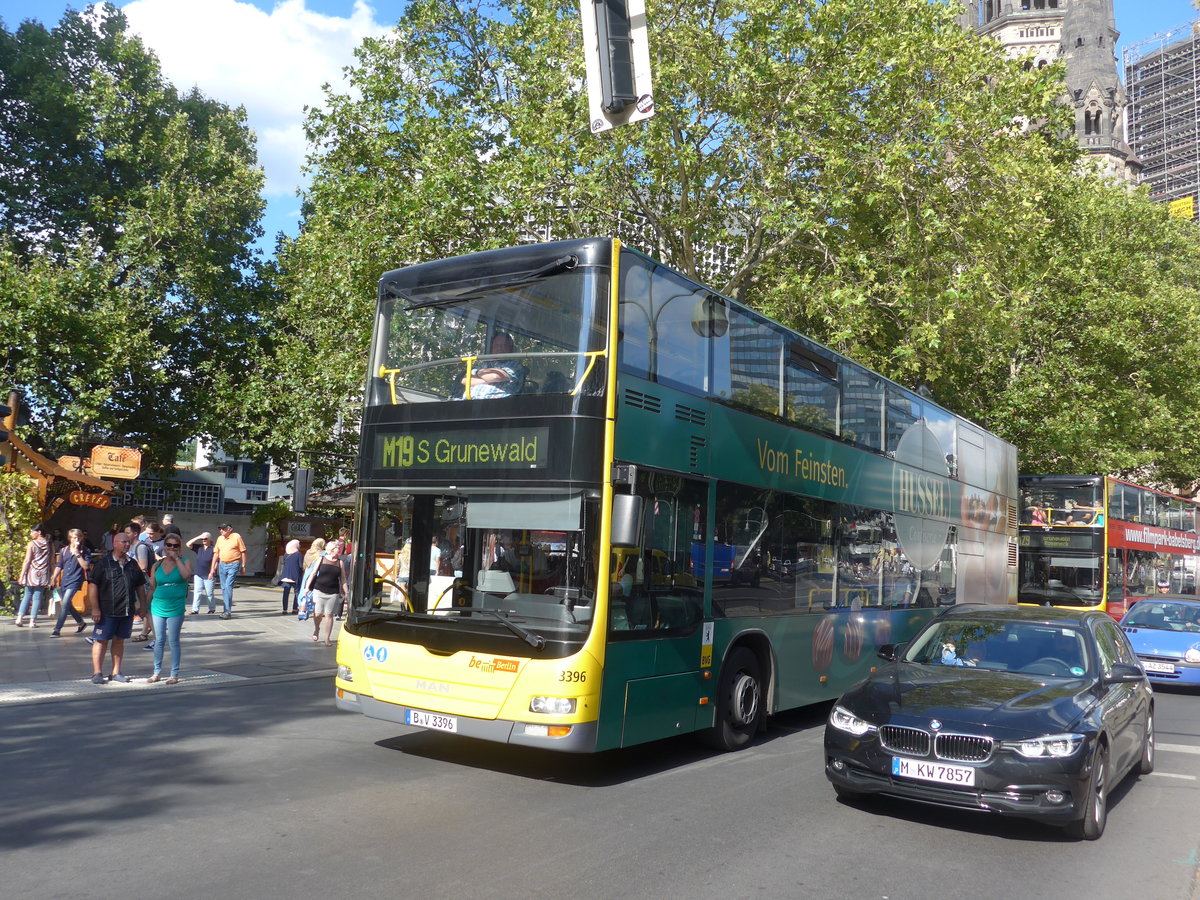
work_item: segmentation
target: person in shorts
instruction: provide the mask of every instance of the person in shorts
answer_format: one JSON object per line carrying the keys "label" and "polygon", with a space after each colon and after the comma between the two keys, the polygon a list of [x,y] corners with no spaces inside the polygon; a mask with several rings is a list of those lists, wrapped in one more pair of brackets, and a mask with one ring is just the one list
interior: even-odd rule
{"label": "person in shorts", "polygon": [[335,616],[340,608],[340,597],[348,591],[344,570],[341,565],[339,546],[336,542],[331,542],[326,548],[322,556],[313,569],[307,576],[301,589],[302,594],[311,591],[315,602],[314,614],[317,625],[313,637],[314,642],[323,637],[325,646],[333,646],[331,635]]}
{"label": "person in shorts", "polygon": [[130,536],[123,532],[113,536],[113,551],[96,559],[88,574],[88,600],[95,627],[92,637],[93,684],[104,684],[103,665],[106,650],[111,646],[112,672],[110,680],[125,684],[131,680],[121,672],[124,644],[132,633],[134,614],[148,615],[146,591],[146,578],[138,564],[129,556]]}

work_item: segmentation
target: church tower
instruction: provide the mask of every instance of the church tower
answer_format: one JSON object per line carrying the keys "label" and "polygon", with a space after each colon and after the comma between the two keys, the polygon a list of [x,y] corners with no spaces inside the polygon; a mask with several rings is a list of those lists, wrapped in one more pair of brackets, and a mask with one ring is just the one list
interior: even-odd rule
{"label": "church tower", "polygon": [[1125,139],[1124,120],[1125,95],[1118,73],[1116,46],[1119,34],[1115,26],[1112,0],[1071,0],[1063,20],[1061,54],[1066,62],[1067,103],[1075,112],[1075,134],[1082,148],[1091,155],[1103,173],[1112,179],[1135,181],[1140,167]]}
{"label": "church tower", "polygon": [[1112,0],[965,0],[965,12],[959,17],[963,25],[1001,42],[1010,58],[1024,58],[1026,66],[1044,67],[1060,57],[1066,61],[1066,92],[1063,100],[1075,113],[1075,138],[1104,174],[1116,180],[1135,181],[1141,167],[1124,139],[1123,116],[1125,97],[1119,76],[1115,50],[1117,39]]}

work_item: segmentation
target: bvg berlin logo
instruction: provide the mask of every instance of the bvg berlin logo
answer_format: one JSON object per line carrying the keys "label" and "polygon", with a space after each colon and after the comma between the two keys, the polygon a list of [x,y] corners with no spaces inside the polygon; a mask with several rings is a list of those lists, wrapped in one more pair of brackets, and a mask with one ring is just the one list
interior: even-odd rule
{"label": "bvg berlin logo", "polygon": [[491,674],[498,673],[506,673],[515,674],[518,670],[518,661],[509,659],[495,658],[489,659],[472,656],[467,667]]}

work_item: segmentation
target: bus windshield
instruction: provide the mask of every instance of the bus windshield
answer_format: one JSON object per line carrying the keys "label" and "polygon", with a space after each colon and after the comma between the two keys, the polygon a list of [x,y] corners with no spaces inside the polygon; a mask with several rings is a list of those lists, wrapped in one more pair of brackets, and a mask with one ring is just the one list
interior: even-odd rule
{"label": "bus windshield", "polygon": [[1061,479],[1040,479],[1029,477],[1022,481],[1022,512],[1021,524],[1046,525],[1093,525],[1098,526],[1103,524],[1103,502],[1102,483],[1096,478],[1072,482]]}
{"label": "bus windshield", "polygon": [[593,394],[602,391],[605,338],[602,276],[595,268],[575,266],[565,256],[533,268],[476,274],[441,272],[437,284],[403,283],[400,278],[383,279],[370,373],[372,386],[368,394],[368,406],[537,394]]}
{"label": "bus windshield", "polygon": [[1103,600],[1102,560],[1098,552],[1037,548],[1024,548],[1020,556],[1021,574],[1018,599],[1020,603],[1057,606],[1090,607],[1099,604]]}
{"label": "bus windshield", "polygon": [[493,492],[417,495],[382,492],[363,495],[364,520],[378,522],[373,534],[362,537],[365,558],[374,560],[374,578],[356,601],[356,619],[420,620],[440,628],[511,632],[538,649],[552,641],[581,641],[592,627],[596,565],[591,553],[597,518],[595,504],[578,493],[525,493],[513,491],[500,494]]}

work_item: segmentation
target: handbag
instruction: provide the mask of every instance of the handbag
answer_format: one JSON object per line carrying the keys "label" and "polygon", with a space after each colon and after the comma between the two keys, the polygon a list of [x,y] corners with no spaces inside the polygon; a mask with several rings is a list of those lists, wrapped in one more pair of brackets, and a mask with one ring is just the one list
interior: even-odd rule
{"label": "handbag", "polygon": [[310,590],[302,596],[298,605],[298,621],[304,621],[308,619],[315,610],[315,600]]}
{"label": "handbag", "polygon": [[78,612],[83,613],[88,605],[88,592],[86,583],[78,589],[70,599],[71,606]]}

